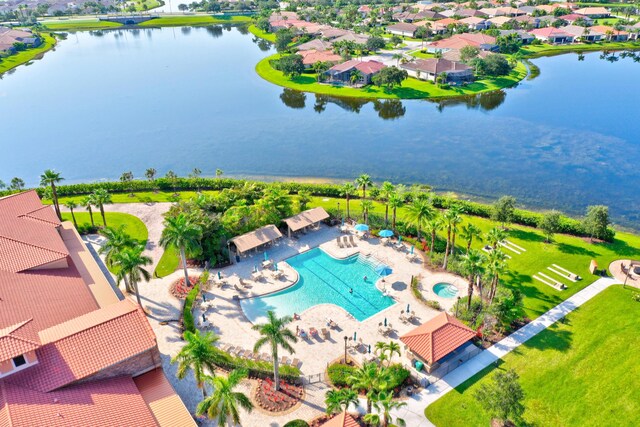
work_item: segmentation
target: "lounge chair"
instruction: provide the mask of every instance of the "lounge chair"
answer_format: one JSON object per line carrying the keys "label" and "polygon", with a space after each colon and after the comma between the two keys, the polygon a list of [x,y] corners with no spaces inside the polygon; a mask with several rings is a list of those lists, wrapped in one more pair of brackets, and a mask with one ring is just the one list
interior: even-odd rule
{"label": "lounge chair", "polygon": [[294,358],[291,363],[291,366],[298,367],[299,367],[301,363],[299,359],[295,358]]}
{"label": "lounge chair", "polygon": [[343,244],[342,243],[341,238],[340,236],[336,238],[336,242],[339,248],[344,248]]}
{"label": "lounge chair", "polygon": [[247,283],[241,278],[239,280],[240,285],[244,288],[247,289],[247,288],[251,288],[252,286]]}
{"label": "lounge chair", "polygon": [[321,335],[322,333],[323,338],[328,339],[330,337],[330,333],[326,328],[322,328],[321,331]]}
{"label": "lounge chair", "polygon": [[353,235],[349,235],[348,238],[349,236],[349,240],[350,244],[354,247],[357,247],[357,242],[356,244],[353,238]]}
{"label": "lounge chair", "polygon": [[242,294],[246,294],[248,292],[244,289],[242,289],[238,287],[238,286],[234,284],[234,289],[238,292]]}
{"label": "lounge chair", "polygon": [[280,363],[283,365],[288,365],[290,364],[290,360],[285,356],[282,356]]}
{"label": "lounge chair", "polygon": [[348,240],[348,236],[344,236],[344,238],[343,242],[345,247],[347,248],[351,247],[351,246]]}
{"label": "lounge chair", "polygon": [[264,361],[271,362],[272,359],[270,355],[266,353],[262,353],[260,356],[260,359]]}
{"label": "lounge chair", "polygon": [[309,334],[313,337],[318,337],[318,332],[316,328],[312,327],[309,330]]}

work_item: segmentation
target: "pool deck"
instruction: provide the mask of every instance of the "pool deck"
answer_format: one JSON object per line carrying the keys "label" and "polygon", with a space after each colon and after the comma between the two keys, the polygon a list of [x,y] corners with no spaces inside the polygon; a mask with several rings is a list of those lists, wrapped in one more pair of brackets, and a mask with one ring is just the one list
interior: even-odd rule
{"label": "pool deck", "polygon": [[[206,319],[214,325],[210,329],[220,336],[220,343],[251,349],[259,336],[252,328],[253,324],[246,318],[235,296],[248,297],[274,292],[293,285],[297,279],[297,273],[284,260],[318,246],[335,258],[343,258],[359,252],[372,255],[392,268],[394,272],[385,278],[385,283],[378,281],[378,286],[384,286],[397,303],[361,322],[357,321],[343,309],[331,304],[317,305],[299,314],[301,318],[290,325],[291,329],[315,327],[319,331],[326,326],[326,319],[330,318],[338,324],[338,328],[330,330],[329,338],[300,339],[294,346],[295,354],[290,355],[280,349],[280,355],[301,360],[300,369],[304,375],[324,374],[328,364],[344,354],[344,336],[351,337],[356,333],[358,342],[363,341],[360,350],[352,349],[353,340],[348,340],[350,357],[359,362],[367,357],[368,345],[374,346],[377,341],[397,340],[403,334],[439,313],[415,299],[409,285],[412,276],[420,275],[424,295],[429,299],[437,299],[450,309],[454,299],[445,300],[434,295],[431,288],[436,283],[444,281],[456,284],[462,296],[466,295],[466,281],[446,273],[432,273],[425,269],[419,254],[416,260],[410,261],[407,256],[409,246],[402,252],[390,246],[384,246],[379,239],[357,240],[357,248],[338,248],[336,238],[341,235],[339,228],[323,226],[296,239],[283,238],[267,250],[268,256],[284,274],[283,278],[275,279],[267,272],[263,281],[254,281],[250,279],[255,265],[260,265],[264,259],[264,251],[244,258],[238,263],[220,270],[211,270],[211,278],[216,278],[219,271],[228,284],[221,288],[214,286],[204,293],[206,299],[213,302],[214,308],[204,312]],[[170,284],[183,275],[181,270],[163,278],[139,284],[143,304],[150,314],[149,319],[156,334],[167,376],[192,414],[201,397],[191,374],[181,381],[175,377],[176,366],[170,364],[170,360],[184,344],[180,336],[180,329],[174,321],[162,325],[161,322],[179,318],[183,302],[172,297],[168,291]],[[251,414],[242,414],[243,427],[280,426],[292,419],[299,418],[309,420],[324,412],[324,396],[329,386],[321,382],[306,387],[306,400],[292,412],[274,417],[256,408]],[[399,318],[401,311],[406,309],[407,303],[417,316],[413,322],[403,323]],[[378,333],[378,326],[386,318],[393,329],[387,338]],[[240,288],[240,277],[249,284],[246,294],[240,294],[234,287]],[[198,301],[194,313],[200,328],[203,312]],[[254,384],[247,381],[242,385],[247,393]],[[395,360],[404,364],[409,363],[404,354]],[[190,274],[198,274],[203,270],[191,269]],[[266,346],[261,352],[270,352]]]}

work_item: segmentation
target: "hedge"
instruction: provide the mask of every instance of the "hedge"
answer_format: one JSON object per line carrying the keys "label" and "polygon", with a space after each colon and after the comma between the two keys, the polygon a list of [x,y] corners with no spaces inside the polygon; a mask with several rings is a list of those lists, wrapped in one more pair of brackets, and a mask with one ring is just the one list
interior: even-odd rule
{"label": "hedge", "polygon": [[199,293],[200,289],[200,283],[197,283],[189,292],[185,298],[185,302],[183,308],[183,327],[184,331],[189,331],[195,333],[196,328],[192,309],[195,301]]}
{"label": "hedge", "polygon": [[[217,366],[228,371],[240,368],[246,368],[249,372],[249,376],[256,378],[271,378],[273,375],[273,364],[265,361],[257,361],[233,356],[221,350],[217,350],[221,358],[215,362]],[[296,367],[288,365],[280,365],[279,370],[281,378],[290,382],[294,382],[298,381],[301,375],[300,370]]]}
{"label": "hedge", "polygon": [[305,421],[300,419],[296,419],[288,422],[283,426],[286,427],[309,427],[309,424]]}
{"label": "hedge", "polygon": [[329,366],[327,371],[329,379],[335,387],[343,387],[349,385],[346,379],[354,373],[356,368],[354,366],[338,363]]}

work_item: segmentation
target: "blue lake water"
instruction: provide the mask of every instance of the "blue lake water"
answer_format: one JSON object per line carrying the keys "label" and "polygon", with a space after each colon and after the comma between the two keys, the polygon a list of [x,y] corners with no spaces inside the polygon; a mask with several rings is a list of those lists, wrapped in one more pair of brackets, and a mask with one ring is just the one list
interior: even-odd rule
{"label": "blue lake water", "polygon": [[[266,316],[267,311],[272,310],[279,316],[299,314],[312,307],[321,304],[334,304],[344,309],[360,321],[364,320],[394,304],[394,300],[378,290],[375,285],[379,277],[375,270],[376,265],[375,260],[365,258],[358,255],[343,259],[335,259],[317,248],[288,259],[287,263],[299,273],[299,280],[295,285],[282,291],[262,297],[244,299],[239,303],[248,319],[255,323],[261,322]],[[315,325],[317,329],[323,325]]]}
{"label": "blue lake water", "polygon": [[248,176],[315,177],[345,180],[367,171],[377,180],[430,183],[437,189],[484,197],[512,194],[528,205],[580,213],[588,204],[608,204],[618,222],[638,227],[640,202],[640,155],[639,64],[627,58],[613,63],[599,58],[599,53],[587,54],[583,62],[574,54],[534,60],[543,72],[539,77],[506,91],[462,101],[377,101],[346,100],[289,91],[265,82],[253,72],[256,63],[271,52],[269,46],[240,28],[215,26],[204,28],[172,28],[73,33],[43,59],[4,75],[0,83],[0,178],[6,182],[16,175],[33,185],[44,168],[56,168],[71,182],[118,178],[122,172],[130,170],[140,177],[148,166],[185,175],[196,166],[211,176],[218,167],[228,175]]}

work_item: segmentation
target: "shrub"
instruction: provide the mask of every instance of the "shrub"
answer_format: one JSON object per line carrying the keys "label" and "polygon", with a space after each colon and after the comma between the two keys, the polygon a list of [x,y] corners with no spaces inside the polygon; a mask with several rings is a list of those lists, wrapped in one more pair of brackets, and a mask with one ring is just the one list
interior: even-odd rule
{"label": "shrub", "polygon": [[82,235],[91,234],[96,234],[98,231],[98,227],[90,224],[84,223],[86,224],[79,224],[77,229],[78,233]]}
{"label": "shrub", "polygon": [[328,375],[329,379],[334,386],[339,387],[343,387],[348,385],[347,378],[352,375],[355,370],[353,366],[337,363],[336,364],[330,365],[328,369]]}
{"label": "shrub", "polygon": [[288,422],[283,426],[286,427],[309,427],[309,424],[305,421],[300,419],[296,419]]}
{"label": "shrub", "polygon": [[[230,371],[234,369],[243,368],[248,370],[250,376],[256,378],[271,378],[273,375],[273,364],[265,361],[258,361],[232,356],[220,350],[216,350],[220,357],[215,363],[219,367],[225,370]],[[287,365],[280,365],[279,370],[281,378],[290,382],[296,382],[299,378],[301,374],[300,370],[296,367]]]}
{"label": "shrub", "polygon": [[186,297],[183,309],[183,327],[184,331],[195,332],[195,322],[192,309],[195,301],[199,293],[200,289],[200,283],[197,283],[189,292]]}
{"label": "shrub", "polygon": [[410,371],[406,369],[400,364],[394,364],[388,367],[388,371],[390,376],[388,385],[391,390],[401,386],[406,380],[410,376]]}
{"label": "shrub", "polygon": [[425,298],[421,291],[419,287],[420,277],[418,276],[413,276],[411,283],[411,290],[415,298],[424,304],[433,309],[440,311],[442,308],[439,302],[434,300],[429,300]]}

